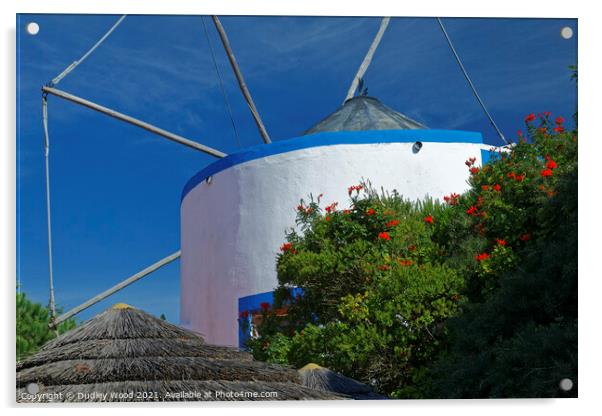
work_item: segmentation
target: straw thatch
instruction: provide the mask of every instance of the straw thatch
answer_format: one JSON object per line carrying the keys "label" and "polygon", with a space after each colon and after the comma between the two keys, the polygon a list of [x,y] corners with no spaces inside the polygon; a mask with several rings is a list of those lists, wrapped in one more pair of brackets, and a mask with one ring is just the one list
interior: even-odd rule
{"label": "straw thatch", "polygon": [[[275,400],[340,399],[344,396],[302,386],[299,374],[292,368],[255,361],[250,354],[232,348],[205,344],[201,336],[124,304],[118,304],[72,330],[45,344],[40,351],[17,364],[17,401],[129,401],[216,400]],[[38,395],[28,394],[39,388]]]}
{"label": "straw thatch", "polygon": [[388,397],[374,392],[371,387],[358,381],[313,363],[309,363],[297,371],[301,376],[302,384],[307,387],[318,390],[337,393],[347,395],[357,400],[374,399],[387,399]]}

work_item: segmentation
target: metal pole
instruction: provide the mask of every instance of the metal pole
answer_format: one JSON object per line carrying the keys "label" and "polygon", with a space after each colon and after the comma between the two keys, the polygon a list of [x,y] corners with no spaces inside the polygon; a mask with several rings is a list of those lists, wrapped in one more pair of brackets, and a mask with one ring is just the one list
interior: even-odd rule
{"label": "metal pole", "polygon": [[44,149],[45,171],[46,202],[47,220],[48,255],[49,277],[49,298],[50,320],[51,324],[56,318],[55,297],[53,281],[53,264],[52,241],[51,212],[50,182],[49,161],[49,151],[50,145],[49,141],[48,126],[47,98],[44,93],[42,99],[42,114],[44,134]]}
{"label": "metal pole", "polygon": [[227,54],[229,60],[239,84],[239,86],[248,105],[256,123],[264,142],[267,144],[272,143],[259,114],[256,108],[237,63],[233,52],[231,48],[225,31],[220,21],[217,16],[212,16],[212,18],[220,37]]}
{"label": "metal pole", "polygon": [[227,154],[199,143],[175,134],[167,131],[155,126],[105,107],[55,88],[45,86],[41,89],[44,93],[51,94],[58,97],[75,103],[136,126],[144,129],[150,132],[178,143],[214,156],[220,158],[227,156]]}
{"label": "metal pole", "polygon": [[61,323],[82,311],[101,301],[111,295],[137,281],[164,266],[174,261],[179,258],[181,254],[181,250],[178,251],[164,258],[126,279],[116,285],[94,297],[89,300],[65,313],[60,316],[50,324],[51,328],[56,327]]}
{"label": "metal pole", "polygon": [[364,75],[370,64],[374,54],[390,21],[390,17],[384,17],[381,22],[379,29],[371,45],[354,78],[343,103],[352,98],[353,98],[358,85],[359,81]]}
{"label": "metal pole", "polygon": [[79,60],[75,61],[71,64],[60,74],[51,81],[51,85],[55,86],[66,76],[72,71],[80,64],[92,54],[111,34],[121,23],[127,15],[122,15],[117,21],[109,30],[109,31],[98,40]]}

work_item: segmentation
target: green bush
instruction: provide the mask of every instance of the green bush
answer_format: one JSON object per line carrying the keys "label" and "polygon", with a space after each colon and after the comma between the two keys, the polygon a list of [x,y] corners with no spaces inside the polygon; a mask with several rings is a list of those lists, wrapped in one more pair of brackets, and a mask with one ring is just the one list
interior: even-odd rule
{"label": "green bush", "polygon": [[[560,119],[554,125],[544,114],[538,127],[528,124],[532,144],[520,143],[511,154],[490,166],[489,170],[473,176],[473,191],[467,196],[471,204],[481,195],[474,191],[494,177],[501,178],[502,192],[493,199],[483,203],[483,209],[490,215],[474,218],[474,226],[483,228],[483,233],[491,239],[498,235],[507,241],[505,248],[510,248],[511,254],[496,253],[496,247],[489,251],[491,257],[483,261],[483,272],[474,276],[473,290],[462,314],[448,322],[450,345],[431,369],[429,395],[436,397],[577,397],[577,131],[565,132]],[[559,380],[570,377],[575,387],[567,393],[559,389]],[[526,173],[524,180],[514,184],[507,174],[518,171]],[[495,263],[506,260],[509,255],[513,260],[505,267],[498,268]]]}
{"label": "green bush", "polygon": [[[338,210],[335,203],[320,209],[320,198],[299,204],[297,222],[301,232],[290,232],[278,261],[279,286],[275,294],[275,309],[288,305],[288,315],[284,318],[266,310],[260,329],[260,337],[248,343],[257,358],[275,362],[288,362],[299,367],[311,361],[334,369],[347,375],[372,384],[380,391],[391,392],[399,390],[398,395],[410,396],[399,387],[413,384],[438,348],[443,329],[440,324],[458,311],[464,279],[459,271],[446,265],[442,254],[446,248],[434,238],[451,207],[430,201],[415,203],[404,200],[396,193],[378,194],[367,183],[349,189],[351,205],[349,210]],[[293,300],[290,295],[292,287],[303,287],[304,295]],[[471,260],[466,262],[465,268],[472,267]]]}
{"label": "green bush", "polygon": [[[470,172],[469,189],[464,195],[451,194],[440,201],[406,201],[396,192],[376,192],[368,182],[349,187],[349,209],[341,210],[335,200],[322,209],[322,194],[298,205],[297,230],[288,234],[277,263],[278,279],[274,308],[288,307],[287,316],[265,310],[258,337],[247,344],[258,359],[302,366],[312,361],[374,386],[378,391],[402,398],[439,397],[507,397],[537,395],[557,396],[560,373],[576,381],[576,218],[577,131],[565,132],[562,118],[553,119],[547,114],[527,116],[527,132],[513,148],[491,153],[491,162],[478,169],[473,157],[465,162]],[[304,296],[291,298],[292,287],[302,287]]]}

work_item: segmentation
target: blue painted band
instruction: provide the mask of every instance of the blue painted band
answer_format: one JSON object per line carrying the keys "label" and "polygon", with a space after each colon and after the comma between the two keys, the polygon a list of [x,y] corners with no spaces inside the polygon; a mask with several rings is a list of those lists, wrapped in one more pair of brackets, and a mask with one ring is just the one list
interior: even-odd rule
{"label": "blue painted band", "polygon": [[482,149],[481,150],[481,156],[482,160],[481,164],[484,165],[489,162],[490,157],[490,153],[488,150]]}
{"label": "blue painted band", "polygon": [[280,140],[267,145],[263,144],[252,146],[227,156],[212,163],[201,170],[186,183],[181,196],[182,201],[191,190],[207,178],[233,166],[249,161],[273,155],[309,148],[325,146],[353,144],[402,143],[419,141],[424,142],[453,143],[464,143],[483,144],[482,134],[476,132],[449,130],[419,130],[389,130],[325,132],[284,140]]}
{"label": "blue painted band", "polygon": [[492,161],[499,160],[500,156],[499,152],[493,151],[491,150],[481,149],[482,165],[484,165]]}

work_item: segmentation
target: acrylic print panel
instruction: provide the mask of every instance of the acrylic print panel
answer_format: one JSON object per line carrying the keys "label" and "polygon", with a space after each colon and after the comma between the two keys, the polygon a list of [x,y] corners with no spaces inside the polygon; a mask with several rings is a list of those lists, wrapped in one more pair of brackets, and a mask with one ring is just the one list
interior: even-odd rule
{"label": "acrylic print panel", "polygon": [[17,18],[17,402],[211,401],[216,400],[371,400],[469,398],[577,397],[577,66],[577,19],[242,16],[19,14]]}

